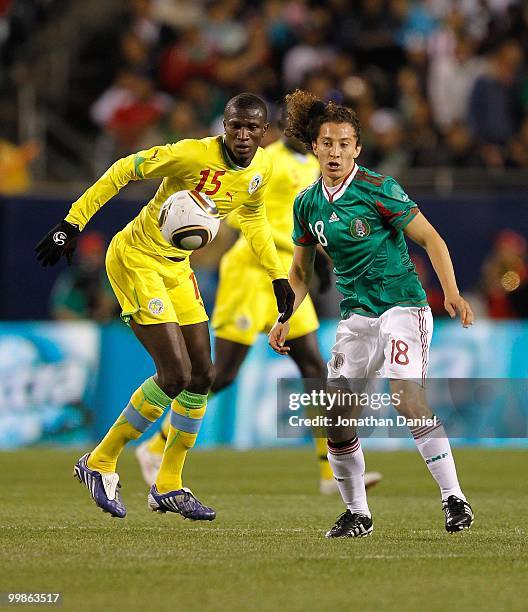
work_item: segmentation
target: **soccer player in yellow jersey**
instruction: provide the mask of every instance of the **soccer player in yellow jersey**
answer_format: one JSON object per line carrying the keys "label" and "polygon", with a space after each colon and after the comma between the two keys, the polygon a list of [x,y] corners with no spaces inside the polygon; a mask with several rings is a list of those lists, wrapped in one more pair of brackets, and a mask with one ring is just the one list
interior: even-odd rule
{"label": "soccer player in yellow jersey", "polygon": [[[211,389],[214,394],[230,385],[234,380],[251,347],[260,333],[268,333],[277,318],[273,296],[265,270],[250,248],[244,236],[240,236],[231,249],[223,256],[220,266],[220,278],[212,321],[215,337],[215,379]],[[293,230],[293,202],[297,194],[319,178],[320,168],[315,156],[307,152],[303,144],[292,138],[281,138],[265,148],[273,160],[273,173],[266,191],[265,204],[267,217],[272,227],[273,238],[282,264],[286,270],[291,266],[294,246],[291,237]],[[308,296],[290,322],[290,354],[304,379],[325,379],[326,367],[318,348],[316,332],[319,326],[318,320],[312,300]],[[149,485],[155,481],[169,429],[169,420],[165,419],[160,432],[140,445],[136,452],[145,479]],[[327,459],[326,439],[318,437],[315,442],[320,468],[320,489],[322,493],[337,493],[337,487]],[[380,480],[379,473],[367,473],[366,486],[374,484]],[[326,267],[328,275],[328,259],[320,252],[316,255]]]}
{"label": "soccer player in yellow jersey", "polygon": [[144,382],[133,394],[129,403],[97,447],[79,459],[73,473],[88,489],[97,506],[117,517],[124,518],[126,510],[118,491],[120,486],[116,466],[119,455],[128,441],[139,438],[170,406],[170,425],[159,473],[148,494],[148,505],[152,511],[177,513],[196,520],[213,520],[216,514],[182,485],[182,471],[187,451],[194,445],[206,408],[207,396],[214,378],[206,313],[189,260],[190,252],[177,249],[165,242],[158,227],[158,215],[161,206],[172,193],[186,188],[205,193],[213,199],[222,218],[234,210],[247,242],[272,281],[278,309],[286,321],[289,317],[294,297],[275,247],[263,203],[264,192],[271,175],[271,159],[259,146],[268,127],[266,104],[257,96],[245,92],[228,101],[224,113],[224,136],[199,140],[185,140],[143,151],[119,160],[73,204],[66,218],[48,233],[37,246],[38,259],[44,265],[55,265],[62,255],[71,260],[76,237],[95,213],[129,181],[151,178],[164,179],[154,197],[128,225],[114,236],[108,250],[106,261],[108,275],[122,309],[122,316],[151,356],[156,367],[156,374]]}

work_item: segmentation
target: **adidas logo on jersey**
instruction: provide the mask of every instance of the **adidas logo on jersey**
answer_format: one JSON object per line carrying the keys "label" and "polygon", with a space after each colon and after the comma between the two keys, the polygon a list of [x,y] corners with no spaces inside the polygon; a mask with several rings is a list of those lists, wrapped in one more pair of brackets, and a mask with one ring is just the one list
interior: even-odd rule
{"label": "adidas logo on jersey", "polygon": [[331,223],[335,222],[340,221],[340,219],[336,214],[335,212],[332,212],[331,216],[329,218],[329,223]]}

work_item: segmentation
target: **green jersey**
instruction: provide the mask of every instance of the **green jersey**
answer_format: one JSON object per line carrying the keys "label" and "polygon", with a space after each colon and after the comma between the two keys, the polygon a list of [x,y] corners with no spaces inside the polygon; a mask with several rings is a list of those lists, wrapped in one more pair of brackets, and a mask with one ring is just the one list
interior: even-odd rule
{"label": "green jersey", "polygon": [[299,246],[310,246],[320,243],[334,263],[334,271],[337,277],[337,287],[344,297],[340,305],[342,318],[346,318],[352,313],[377,317],[393,306],[427,306],[426,295],[410,258],[402,229],[418,214],[418,207],[392,177],[383,176],[355,164],[352,171],[339,187],[328,189],[321,178],[298,195],[295,200],[293,242]]}

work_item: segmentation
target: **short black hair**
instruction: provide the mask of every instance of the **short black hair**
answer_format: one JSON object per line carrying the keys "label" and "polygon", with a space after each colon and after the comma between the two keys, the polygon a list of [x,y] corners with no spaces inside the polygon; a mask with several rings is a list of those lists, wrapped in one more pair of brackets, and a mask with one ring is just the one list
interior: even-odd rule
{"label": "short black hair", "polygon": [[257,95],[249,92],[243,92],[233,97],[227,102],[224,111],[224,115],[228,109],[257,109],[261,111],[265,121],[267,121],[268,113],[267,105],[263,99]]}

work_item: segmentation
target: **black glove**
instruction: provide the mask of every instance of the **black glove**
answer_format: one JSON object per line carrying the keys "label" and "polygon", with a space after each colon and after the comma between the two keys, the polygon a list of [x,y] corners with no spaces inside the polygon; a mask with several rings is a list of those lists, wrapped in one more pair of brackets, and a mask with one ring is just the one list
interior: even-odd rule
{"label": "black glove", "polygon": [[37,259],[44,267],[55,265],[64,254],[66,258],[68,265],[71,265],[74,251],[76,247],[76,240],[81,231],[78,228],[68,222],[63,220],[50,231],[36,246]]}
{"label": "black glove", "polygon": [[278,312],[282,315],[278,318],[280,323],[285,323],[291,316],[293,311],[293,307],[295,299],[295,295],[287,279],[277,279],[272,282],[277,304]]}
{"label": "black glove", "polygon": [[329,258],[317,249],[315,255],[314,265],[314,269],[316,273],[319,280],[319,293],[325,293],[330,288],[331,284],[331,268]]}

